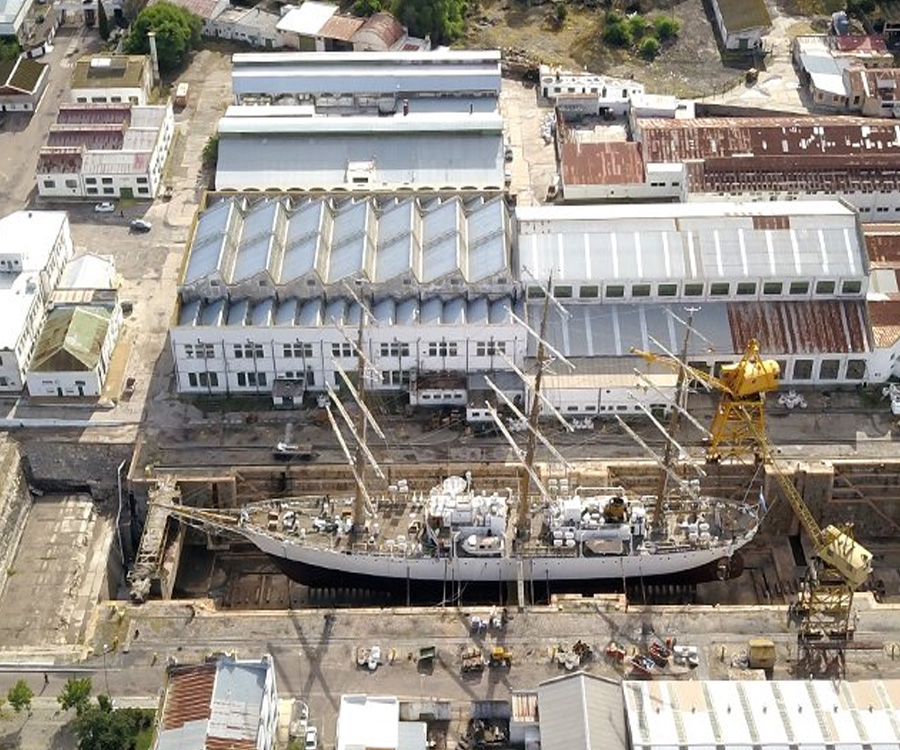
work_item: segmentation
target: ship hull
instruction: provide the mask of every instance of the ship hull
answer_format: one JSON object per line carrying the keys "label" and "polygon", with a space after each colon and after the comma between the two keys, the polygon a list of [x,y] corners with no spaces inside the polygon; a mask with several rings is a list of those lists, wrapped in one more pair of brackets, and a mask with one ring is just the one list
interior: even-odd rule
{"label": "ship hull", "polygon": [[282,571],[293,580],[312,587],[398,591],[439,592],[444,595],[460,587],[494,593],[516,584],[521,576],[526,589],[589,593],[595,591],[621,589],[623,582],[640,581],[645,584],[657,582],[666,584],[693,583],[735,577],[743,570],[736,552],[753,538],[751,533],[726,545],[668,553],[600,556],[542,556],[521,559],[514,558],[456,557],[452,558],[404,557],[369,554],[350,554],[285,541],[245,527],[243,534],[262,551],[269,555]]}

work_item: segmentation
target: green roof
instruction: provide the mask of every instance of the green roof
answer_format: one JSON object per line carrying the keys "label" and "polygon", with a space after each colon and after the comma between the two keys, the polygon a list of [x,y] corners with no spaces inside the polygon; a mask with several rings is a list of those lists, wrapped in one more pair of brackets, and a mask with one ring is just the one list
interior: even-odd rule
{"label": "green roof", "polygon": [[46,69],[47,65],[21,56],[16,60],[4,61],[0,62],[0,89],[11,88],[26,93],[33,93],[36,89],[41,77]]}
{"label": "green roof", "polygon": [[727,33],[737,33],[751,29],[771,27],[772,21],[764,0],[715,0],[718,5]]}
{"label": "green roof", "polygon": [[37,344],[30,369],[36,372],[76,372],[93,370],[99,362],[102,348],[110,324],[111,312],[105,308],[97,307],[76,306],[55,309],[49,313]]}
{"label": "green roof", "polygon": [[71,88],[103,88],[114,86],[134,88],[142,86],[147,58],[139,55],[130,56],[126,55],[95,55],[83,57],[76,62],[72,77]]}

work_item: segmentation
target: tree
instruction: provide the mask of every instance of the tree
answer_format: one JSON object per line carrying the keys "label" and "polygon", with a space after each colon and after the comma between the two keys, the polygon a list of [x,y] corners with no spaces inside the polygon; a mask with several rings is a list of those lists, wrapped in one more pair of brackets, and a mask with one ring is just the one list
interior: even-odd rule
{"label": "tree", "polygon": [[358,17],[368,17],[382,10],[382,6],[380,0],[357,0],[352,7],[352,14]]}
{"label": "tree", "polygon": [[124,51],[133,54],[147,54],[149,50],[148,31],[155,31],[157,48],[160,68],[164,70],[172,70],[181,65],[189,51],[199,44],[202,21],[198,16],[185,9],[164,1],[144,8],[134,22],[124,44]]}
{"label": "tree", "polygon": [[603,29],[602,36],[603,41],[611,46],[622,48],[630,47],[632,40],[629,30],[625,23],[620,20],[612,22],[606,22]]}
{"label": "tree", "polygon": [[138,733],[152,725],[154,712],[137,709],[113,709],[108,701],[106,704],[89,705],[80,716],[76,718],[75,729],[79,750],[134,750]]}
{"label": "tree", "polygon": [[659,53],[660,49],[660,45],[656,38],[652,37],[648,37],[642,41],[639,47],[640,56],[648,60],[654,60]]}
{"label": "tree", "polygon": [[409,28],[411,34],[422,37],[429,34],[434,43],[449,43],[461,36],[465,28],[464,14],[466,7],[465,0],[394,0],[390,11],[405,26]]}
{"label": "tree", "polygon": [[0,38],[0,61],[13,61],[17,59],[21,53],[22,49],[16,38]]}
{"label": "tree", "polygon": [[638,40],[642,38],[649,29],[649,23],[643,15],[636,13],[628,18],[628,30],[633,40]]}
{"label": "tree", "polygon": [[70,677],[67,681],[61,694],[56,698],[63,710],[76,709],[76,714],[80,716],[89,705],[92,682],[90,677],[80,678]]}
{"label": "tree", "polygon": [[217,133],[210,136],[203,148],[201,156],[203,169],[210,171],[214,171],[217,165],[219,141],[219,137]]}
{"label": "tree", "polygon": [[665,16],[656,16],[653,20],[654,31],[658,40],[663,43],[673,40],[678,34],[680,30],[680,22],[673,18]]}
{"label": "tree", "polygon": [[110,35],[110,30],[107,15],[102,0],[98,0],[98,28],[99,34],[102,40],[107,41]]}
{"label": "tree", "polygon": [[33,691],[23,679],[19,679],[14,686],[9,689],[7,696],[8,701],[16,713],[20,713],[24,709],[31,710],[31,701],[34,695]]}
{"label": "tree", "polygon": [[554,16],[558,27],[562,27],[567,17],[568,10],[564,0],[558,0],[554,6]]}

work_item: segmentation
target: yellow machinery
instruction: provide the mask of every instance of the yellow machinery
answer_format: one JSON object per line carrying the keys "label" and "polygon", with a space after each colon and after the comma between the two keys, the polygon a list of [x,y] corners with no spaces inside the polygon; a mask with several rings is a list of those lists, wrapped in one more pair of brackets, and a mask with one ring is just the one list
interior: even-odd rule
{"label": "yellow machinery", "polygon": [[738,363],[724,366],[718,376],[690,367],[673,357],[639,350],[632,350],[633,354],[640,356],[650,363],[660,362],[678,371],[685,369],[690,378],[699,381],[720,392],[721,398],[710,429],[711,436],[707,448],[707,460],[713,462],[732,457],[744,460],[757,453],[757,441],[751,430],[752,425],[765,434],[764,393],[777,390],[780,376],[780,365],[774,360],[763,360],[759,353],[759,342],[753,338],[747,345],[742,358]]}
{"label": "yellow machinery", "polygon": [[774,457],[774,450],[765,433],[764,397],[766,393],[777,390],[780,372],[778,362],[760,358],[758,341],[750,340],[738,364],[724,366],[717,377],[689,366],[676,358],[637,350],[631,351],[651,363],[658,362],[720,391],[720,400],[710,431],[711,435],[706,453],[708,462],[717,462],[725,456],[746,460],[751,454],[770,466],[782,492],[814,544],[819,564],[811,567],[808,579],[798,598],[797,611],[800,618],[799,640],[804,643],[826,638],[842,641],[852,637],[851,617],[853,593],[866,582],[871,572],[871,553],[853,539],[851,526],[842,528],[832,525],[821,528],[791,480],[783,473]]}

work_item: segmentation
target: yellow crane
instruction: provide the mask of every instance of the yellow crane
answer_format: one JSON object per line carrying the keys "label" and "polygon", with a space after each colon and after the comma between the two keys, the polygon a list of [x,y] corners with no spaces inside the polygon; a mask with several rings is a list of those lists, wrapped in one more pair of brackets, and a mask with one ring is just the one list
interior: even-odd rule
{"label": "yellow crane", "polygon": [[690,366],[675,357],[638,350],[631,351],[651,363],[659,363],[717,390],[721,398],[711,426],[706,456],[708,462],[719,462],[725,455],[745,460],[750,454],[770,466],[781,491],[813,543],[819,564],[810,567],[810,573],[798,598],[797,612],[800,617],[799,640],[804,643],[828,637],[840,641],[852,638],[851,618],[853,593],[867,581],[872,569],[870,552],[854,540],[851,526],[819,525],[793,483],[781,469],[765,430],[764,402],[766,393],[777,390],[781,369],[776,361],[761,358],[758,341],[750,340],[739,363],[723,366],[719,375],[715,376]]}

